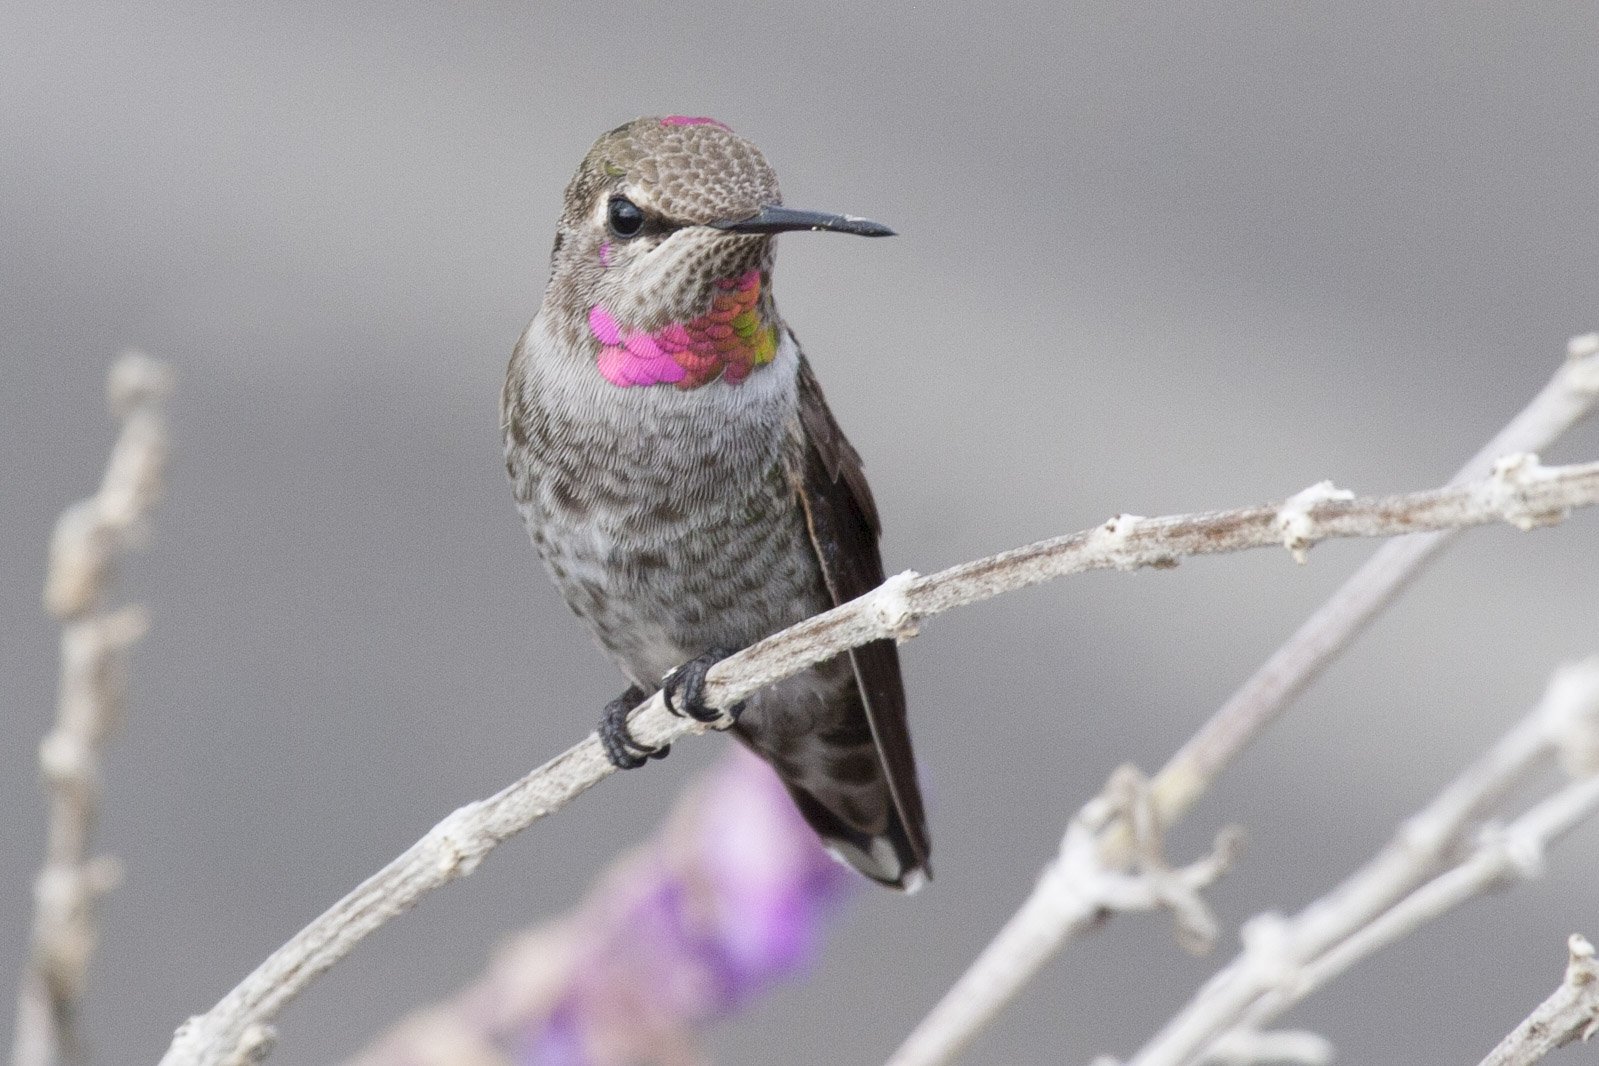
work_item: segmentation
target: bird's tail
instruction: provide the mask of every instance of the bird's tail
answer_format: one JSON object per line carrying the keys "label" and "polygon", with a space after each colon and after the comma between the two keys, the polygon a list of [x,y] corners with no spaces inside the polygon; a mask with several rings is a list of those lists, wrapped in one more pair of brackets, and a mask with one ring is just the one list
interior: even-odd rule
{"label": "bird's tail", "polygon": [[924,855],[919,853],[904,822],[894,804],[885,795],[884,800],[888,813],[888,824],[878,833],[867,833],[853,827],[811,793],[793,784],[788,784],[788,790],[802,816],[816,832],[829,852],[836,858],[874,881],[910,894],[916,892],[931,879],[931,870]]}
{"label": "bird's tail", "polygon": [[[733,732],[776,770],[800,812],[834,856],[876,882],[911,893],[930,880],[928,833],[904,711],[904,700],[893,642],[880,641],[831,660],[756,694],[734,727]],[[856,657],[864,652],[869,670],[857,670]],[[863,675],[877,681],[869,687],[861,682]]]}

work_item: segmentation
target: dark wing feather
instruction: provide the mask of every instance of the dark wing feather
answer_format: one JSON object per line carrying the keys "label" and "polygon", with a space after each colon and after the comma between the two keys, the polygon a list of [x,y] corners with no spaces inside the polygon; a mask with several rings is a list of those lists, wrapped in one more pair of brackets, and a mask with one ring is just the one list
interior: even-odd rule
{"label": "dark wing feather", "polygon": [[[834,420],[809,365],[801,355],[799,374],[799,413],[805,448],[801,495],[815,552],[835,606],[875,589],[885,579],[878,544],[880,523],[860,457]],[[900,821],[921,868],[928,876],[929,845],[906,716],[906,705],[896,645],[892,640],[879,640],[855,649],[850,653],[863,704]]]}

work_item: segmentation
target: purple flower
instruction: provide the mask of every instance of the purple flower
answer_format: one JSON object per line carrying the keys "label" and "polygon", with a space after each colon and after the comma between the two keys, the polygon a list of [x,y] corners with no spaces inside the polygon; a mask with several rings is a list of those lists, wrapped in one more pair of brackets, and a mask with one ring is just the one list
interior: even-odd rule
{"label": "purple flower", "polygon": [[518,1066],[615,1066],[642,1061],[685,1064],[702,1061],[695,1032],[709,1022],[733,1012],[786,977],[803,972],[817,952],[823,923],[847,895],[852,875],[827,855],[770,768],[740,748],[690,791],[653,839],[618,863],[591,894],[574,919],[575,956],[558,1000],[520,1028],[511,1050]]}
{"label": "purple flower", "polygon": [[563,999],[550,1014],[523,1054],[520,1061],[541,1066],[584,1066],[589,1061],[585,1049],[583,1036],[575,1005]]}

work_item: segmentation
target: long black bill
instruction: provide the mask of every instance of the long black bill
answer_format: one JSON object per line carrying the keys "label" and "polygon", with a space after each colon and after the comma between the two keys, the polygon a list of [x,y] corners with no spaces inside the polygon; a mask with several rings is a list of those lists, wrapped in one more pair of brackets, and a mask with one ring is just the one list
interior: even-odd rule
{"label": "long black bill", "polygon": [[791,209],[780,206],[769,206],[746,218],[714,221],[709,226],[731,232],[750,234],[773,234],[787,231],[806,230],[839,232],[871,237],[894,236],[895,231],[877,222],[854,216]]}

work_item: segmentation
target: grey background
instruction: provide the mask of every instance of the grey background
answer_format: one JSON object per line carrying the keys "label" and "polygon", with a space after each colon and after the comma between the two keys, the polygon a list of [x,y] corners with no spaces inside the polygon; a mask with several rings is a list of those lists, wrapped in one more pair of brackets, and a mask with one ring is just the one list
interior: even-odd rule
{"label": "grey background", "polygon": [[[498,457],[496,394],[511,343],[538,303],[561,187],[596,134],[639,113],[715,114],[764,147],[792,205],[866,213],[902,231],[892,242],[791,235],[782,241],[778,294],[871,471],[887,522],[887,564],[927,570],[1126,512],[1153,514],[1268,500],[1325,477],[1367,492],[1427,486],[1445,477],[1547,379],[1568,335],[1598,326],[1594,155],[1599,17],[1589,5],[901,4],[876,9],[771,3],[230,5],[66,0],[0,12],[0,482],[0,975],[16,970],[42,827],[31,757],[51,711],[56,633],[37,608],[44,542],[57,509],[93,488],[111,434],[99,400],[104,366],[119,347],[138,343],[181,368],[170,495],[130,584],[156,621],[138,654],[130,723],[110,754],[104,844],[128,862],[94,973],[90,1026],[102,1063],[154,1061],[178,1020],[209,1005],[265,953],[458,803],[486,794],[581,735],[621,683],[547,587],[515,518]],[[1089,575],[938,619],[905,651],[917,738],[931,794],[939,881],[919,898],[862,892],[813,973],[715,1033],[724,1062],[875,1062],[891,1050],[1022,897],[1068,816],[1123,759],[1154,768],[1371,548],[1339,543],[1296,568],[1282,552],[1191,562],[1171,573]],[[1248,825],[1251,850],[1214,898],[1230,928],[1256,909],[1297,907],[1326,888],[1538,695],[1553,663],[1594,649],[1599,607],[1594,514],[1549,532],[1475,532],[1261,741],[1182,828],[1176,853],[1189,855],[1224,821]],[[376,937],[284,1015],[278,1063],[322,1063],[350,1051],[402,1010],[465,981],[504,933],[565,905],[725,741],[715,737],[599,789]],[[1472,1062],[1555,983],[1569,931],[1599,934],[1594,826],[1560,847],[1544,880],[1474,904],[1328,988],[1291,1019],[1334,1038],[1346,1062]],[[971,1062],[1043,1064],[1132,1051],[1220,961],[1186,959],[1159,920],[1125,919],[1071,951],[978,1043]],[[1591,424],[1553,450],[1550,461],[1599,456]]]}

